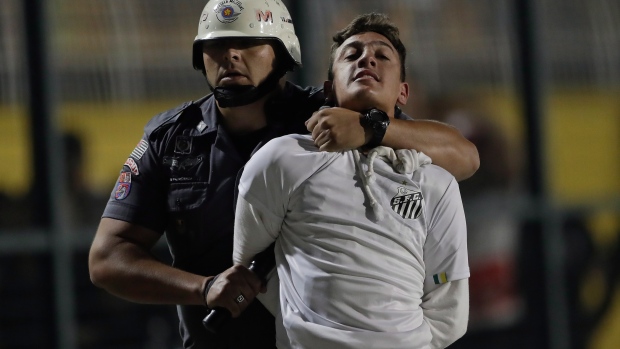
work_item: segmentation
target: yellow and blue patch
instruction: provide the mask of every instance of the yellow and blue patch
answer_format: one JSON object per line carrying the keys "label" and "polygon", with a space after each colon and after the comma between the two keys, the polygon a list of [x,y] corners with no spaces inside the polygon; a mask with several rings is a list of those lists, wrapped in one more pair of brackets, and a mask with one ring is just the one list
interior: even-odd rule
{"label": "yellow and blue patch", "polygon": [[443,272],[444,273],[435,274],[433,275],[433,279],[435,284],[443,284],[448,282],[447,273]]}

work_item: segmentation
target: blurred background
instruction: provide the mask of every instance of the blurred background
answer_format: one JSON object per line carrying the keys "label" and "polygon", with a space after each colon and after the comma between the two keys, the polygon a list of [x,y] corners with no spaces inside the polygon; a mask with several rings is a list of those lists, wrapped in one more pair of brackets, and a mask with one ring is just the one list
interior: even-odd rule
{"label": "blurred background", "polygon": [[[414,118],[440,120],[456,127],[479,148],[481,167],[475,176],[460,183],[468,224],[471,276],[471,311],[468,333],[451,347],[458,348],[572,348],[609,349],[620,348],[619,238],[620,215],[620,2],[616,0],[286,0],[301,42],[304,67],[288,77],[300,85],[321,86],[326,75],[331,35],[359,14],[375,10],[387,13],[401,29],[401,36],[408,50],[407,80],[413,89],[405,111]],[[138,305],[118,299],[94,287],[88,277],[87,254],[101,214],[124,161],[140,139],[144,124],[155,114],[209,93],[201,74],[191,68],[191,47],[205,0],[1,0],[0,5],[0,348],[151,348],[180,348],[176,312],[173,306]],[[164,240],[155,251],[164,261],[170,259]]]}

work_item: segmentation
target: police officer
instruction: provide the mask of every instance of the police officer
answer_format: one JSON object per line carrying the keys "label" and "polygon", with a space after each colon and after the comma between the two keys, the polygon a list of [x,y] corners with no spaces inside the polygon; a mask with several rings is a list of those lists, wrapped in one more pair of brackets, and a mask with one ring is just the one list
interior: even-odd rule
{"label": "police officer", "polygon": [[[143,136],[125,162],[105,210],[90,251],[89,266],[92,283],[117,296],[134,302],[156,304],[177,304],[184,348],[267,348],[275,346],[274,318],[260,303],[251,301],[263,286],[253,273],[241,266],[232,267],[232,247],[235,201],[238,181],[244,165],[254,151],[272,138],[286,134],[311,132],[320,150],[335,151],[358,148],[369,142],[378,142],[394,148],[413,148],[428,154],[436,164],[445,168],[459,179],[468,178],[478,167],[478,158],[476,148],[451,127],[435,122],[410,120],[402,114],[388,124],[380,120],[361,126],[359,113],[339,108],[329,108],[313,114],[325,101],[322,91],[314,88],[302,88],[285,80],[285,73],[301,65],[300,47],[289,12],[280,0],[210,0],[202,12],[193,48],[193,65],[204,74],[213,93],[157,115],[146,124]],[[219,331],[218,336],[211,336],[202,325],[202,320],[213,307],[224,307],[231,311],[234,318]],[[172,266],[159,262],[150,252],[165,232],[173,259]]]}

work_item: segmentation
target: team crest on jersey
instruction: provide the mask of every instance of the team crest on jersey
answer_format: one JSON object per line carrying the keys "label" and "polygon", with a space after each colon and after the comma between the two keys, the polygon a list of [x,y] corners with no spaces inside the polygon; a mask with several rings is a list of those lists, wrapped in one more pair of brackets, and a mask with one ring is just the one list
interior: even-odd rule
{"label": "team crest on jersey", "polygon": [[417,219],[421,214],[423,206],[423,200],[422,193],[411,190],[404,187],[399,187],[397,193],[391,200],[390,204],[392,209],[398,214],[405,219]]}
{"label": "team crest on jersey", "polygon": [[240,0],[222,0],[215,9],[216,16],[219,21],[223,23],[231,23],[237,20],[238,17],[244,9],[243,4]]}

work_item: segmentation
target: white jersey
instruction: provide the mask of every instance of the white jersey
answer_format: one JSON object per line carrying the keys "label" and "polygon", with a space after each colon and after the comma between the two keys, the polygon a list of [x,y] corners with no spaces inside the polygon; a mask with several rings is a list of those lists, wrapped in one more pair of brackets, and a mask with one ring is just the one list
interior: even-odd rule
{"label": "white jersey", "polygon": [[[465,219],[457,182],[448,172],[434,165],[426,165],[409,174],[397,174],[391,165],[381,160],[374,160],[374,180],[369,183],[372,198],[362,188],[365,182],[358,174],[354,151],[333,153],[318,151],[310,136],[290,135],[272,140],[253,156],[246,166],[239,187],[239,195],[256,209],[266,236],[254,235],[249,227],[245,236],[235,236],[234,262],[247,265],[255,253],[263,249],[277,237],[276,250],[277,269],[280,280],[280,301],[281,319],[278,315],[277,342],[279,348],[427,348],[431,340],[431,333],[420,306],[423,296],[444,283],[469,277],[467,255]],[[369,203],[373,198],[383,209],[383,216],[379,219]],[[370,170],[362,155],[363,172]]]}

